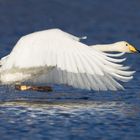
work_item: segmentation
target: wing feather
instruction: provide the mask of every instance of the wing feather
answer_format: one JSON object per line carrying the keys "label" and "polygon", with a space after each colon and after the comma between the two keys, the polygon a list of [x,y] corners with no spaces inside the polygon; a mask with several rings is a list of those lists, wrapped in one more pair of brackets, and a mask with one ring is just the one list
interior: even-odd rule
{"label": "wing feather", "polygon": [[[17,71],[24,69],[24,74],[29,68],[33,68],[36,70],[40,68],[40,67],[44,67],[44,71],[36,77],[31,77],[25,80],[31,80],[34,82],[65,84],[78,88],[84,89],[103,90],[108,90],[108,89],[112,90],[123,89],[122,85],[117,82],[120,81],[126,82],[132,78],[133,72],[127,71],[128,67],[124,67],[122,63],[126,59],[118,59],[118,57],[122,56],[122,53],[118,54],[109,54],[98,51],[95,50],[82,43],[77,41],[79,39],[76,37],[68,34],[59,30],[48,30],[31,34],[26,36],[22,37],[16,45],[2,66],[1,71],[12,71],[10,70],[16,67]],[[48,67],[53,68],[49,71],[47,71]]]}

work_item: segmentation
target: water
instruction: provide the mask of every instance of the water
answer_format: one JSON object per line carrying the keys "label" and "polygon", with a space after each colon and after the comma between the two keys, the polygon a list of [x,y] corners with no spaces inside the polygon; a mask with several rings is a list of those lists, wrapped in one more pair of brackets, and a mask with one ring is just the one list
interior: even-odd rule
{"label": "water", "polygon": [[[0,86],[0,134],[1,140],[9,140],[14,139],[25,140],[29,139],[30,140],[58,140],[62,139],[69,140],[134,140],[140,140],[140,77],[139,79],[140,73],[140,55],[136,54],[129,54],[125,56],[128,58],[126,64],[132,66],[132,69],[137,71],[132,81],[124,85],[126,89],[125,91],[111,92],[98,92],[75,89],[64,86],[54,85],[54,92],[50,93],[28,92],[19,92],[14,90],[13,87]],[[52,28],[60,28],[70,33],[80,36],[88,35],[88,39],[83,42],[87,44],[108,43],[122,40],[126,40],[140,49],[139,45],[140,43],[140,27],[139,29],[140,21],[139,19],[140,15],[140,1],[138,0],[94,0],[33,0],[11,0],[13,1],[5,0],[1,0],[0,3],[0,56],[2,57],[10,52],[14,45],[21,36],[35,31]]]}

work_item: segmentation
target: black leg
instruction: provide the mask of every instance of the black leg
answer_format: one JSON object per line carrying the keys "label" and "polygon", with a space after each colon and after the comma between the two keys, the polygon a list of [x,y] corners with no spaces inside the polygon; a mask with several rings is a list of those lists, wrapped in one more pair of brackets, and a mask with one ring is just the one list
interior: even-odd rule
{"label": "black leg", "polygon": [[33,86],[23,85],[15,85],[15,89],[17,90],[24,91],[29,90],[43,92],[49,92],[53,91],[51,87],[49,86],[37,86],[31,85]]}

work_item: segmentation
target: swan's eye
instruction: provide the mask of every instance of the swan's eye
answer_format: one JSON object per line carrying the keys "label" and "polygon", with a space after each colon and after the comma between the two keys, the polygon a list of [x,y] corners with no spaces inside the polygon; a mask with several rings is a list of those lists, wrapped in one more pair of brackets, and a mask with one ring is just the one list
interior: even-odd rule
{"label": "swan's eye", "polygon": [[128,46],[128,44],[125,45]]}

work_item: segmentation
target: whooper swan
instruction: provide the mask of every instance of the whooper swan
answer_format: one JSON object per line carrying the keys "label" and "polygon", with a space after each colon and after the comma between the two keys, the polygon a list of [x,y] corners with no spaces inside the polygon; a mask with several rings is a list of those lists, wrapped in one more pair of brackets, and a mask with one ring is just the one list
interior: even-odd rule
{"label": "whooper swan", "polygon": [[[59,29],[51,29],[33,33],[22,37],[17,43],[13,49],[10,54],[0,59],[0,80],[1,84],[10,84],[15,85],[15,88],[21,90],[51,91],[52,88],[45,85],[49,83],[63,84],[78,88],[92,90],[116,90],[123,89],[123,86],[118,81],[126,82],[133,78],[134,71],[128,71],[129,67],[123,66],[122,62],[126,59],[117,58],[121,56],[126,52],[131,53],[138,52],[138,50],[125,41],[123,41],[108,45],[100,45],[88,46],[80,42],[80,38],[74,36],[63,31]],[[106,53],[107,52],[113,51],[122,53],[113,54]]]}

